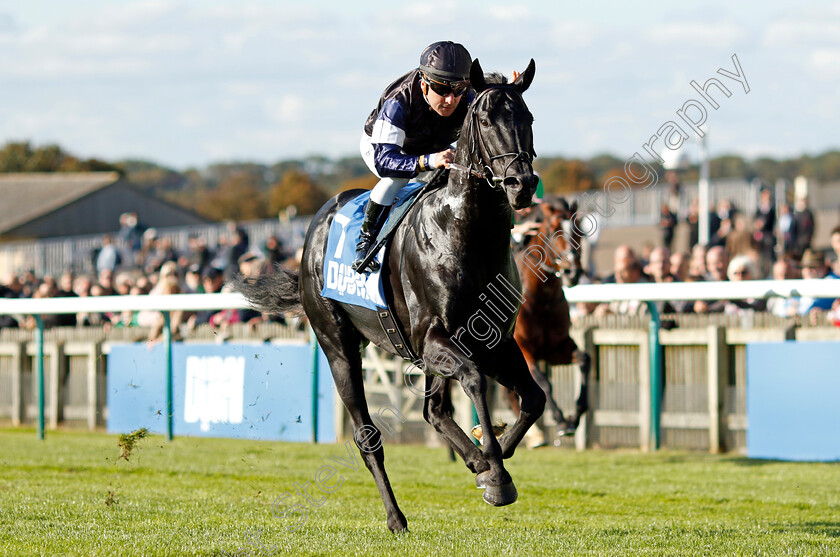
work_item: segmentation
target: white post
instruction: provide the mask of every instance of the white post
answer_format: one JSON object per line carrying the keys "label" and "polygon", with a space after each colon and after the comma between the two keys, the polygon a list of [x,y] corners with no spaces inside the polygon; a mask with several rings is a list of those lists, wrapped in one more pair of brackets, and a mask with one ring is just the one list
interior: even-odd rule
{"label": "white post", "polygon": [[775,230],[776,242],[775,253],[777,257],[781,256],[789,246],[784,246],[784,234],[780,225],[781,207],[786,201],[786,181],[782,178],[777,178],[775,186],[775,200],[776,222]]}
{"label": "white post", "polygon": [[708,129],[700,141],[700,176],[698,184],[699,237],[698,242],[703,245],[708,245],[710,239],[709,230],[709,164],[708,139]]}

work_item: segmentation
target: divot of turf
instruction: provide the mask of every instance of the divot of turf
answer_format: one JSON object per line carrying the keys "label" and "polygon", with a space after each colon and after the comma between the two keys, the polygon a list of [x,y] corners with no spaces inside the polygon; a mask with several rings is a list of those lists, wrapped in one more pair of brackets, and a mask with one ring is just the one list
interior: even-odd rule
{"label": "divot of turf", "polygon": [[113,488],[109,486],[109,488],[106,493],[105,499],[105,503],[106,507],[110,507],[119,503],[117,492],[119,488]]}
{"label": "divot of turf", "polygon": [[149,432],[147,428],[143,427],[128,434],[120,434],[118,442],[118,446],[120,449],[119,459],[123,459],[128,462],[133,451],[137,446],[138,441],[148,436]]}

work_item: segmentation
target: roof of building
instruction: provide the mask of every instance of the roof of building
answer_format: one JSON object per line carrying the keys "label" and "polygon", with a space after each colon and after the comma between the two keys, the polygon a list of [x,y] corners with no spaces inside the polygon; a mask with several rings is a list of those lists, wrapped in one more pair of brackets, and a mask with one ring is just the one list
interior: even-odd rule
{"label": "roof of building", "polygon": [[58,209],[118,181],[120,177],[117,172],[81,172],[77,173],[20,173],[0,174],[0,234]]}

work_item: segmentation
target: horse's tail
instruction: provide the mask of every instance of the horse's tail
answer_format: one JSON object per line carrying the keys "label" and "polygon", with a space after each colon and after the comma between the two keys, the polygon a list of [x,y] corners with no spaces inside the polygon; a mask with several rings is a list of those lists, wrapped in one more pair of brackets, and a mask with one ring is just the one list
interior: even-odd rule
{"label": "horse's tail", "polygon": [[241,292],[251,305],[263,312],[268,313],[302,312],[302,305],[299,290],[299,273],[282,267],[278,267],[275,273],[253,277],[238,277],[234,283],[234,287],[237,291]]}

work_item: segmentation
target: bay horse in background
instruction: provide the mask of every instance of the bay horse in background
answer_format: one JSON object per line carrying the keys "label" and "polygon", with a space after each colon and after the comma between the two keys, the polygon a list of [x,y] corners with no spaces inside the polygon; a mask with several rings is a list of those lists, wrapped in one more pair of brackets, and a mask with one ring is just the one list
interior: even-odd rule
{"label": "bay horse in background", "polygon": [[[582,235],[579,227],[569,220],[576,217],[577,203],[569,207],[565,199],[547,195],[539,208],[542,212],[542,218],[535,233],[527,238],[517,250],[516,259],[522,282],[524,299],[517,318],[514,336],[522,351],[531,373],[546,395],[547,403],[557,427],[558,436],[573,434],[577,428],[583,415],[588,409],[588,381],[591,363],[591,357],[579,348],[569,334],[571,323],[569,304],[563,293],[563,287],[571,287],[577,284],[582,273],[580,261],[580,243]],[[555,401],[550,380],[538,367],[539,360],[551,365],[578,364],[581,376],[579,392],[574,415],[566,416]],[[515,412],[519,412],[519,402],[515,394],[508,390],[511,406]]]}
{"label": "bay horse in background", "polygon": [[[522,437],[544,411],[545,395],[529,373],[528,366],[512,334],[521,297],[521,284],[509,241],[512,211],[530,206],[537,183],[532,166],[533,153],[532,116],[522,97],[536,74],[534,61],[511,83],[497,73],[485,76],[477,59],[471,66],[470,79],[476,95],[466,115],[447,184],[424,193],[396,229],[381,272],[386,294],[395,318],[421,361],[414,363],[425,372],[424,417],[460,456],[473,474],[486,502],[496,506],[512,504],[519,495],[502,461],[512,456]],[[299,273],[283,270],[275,274],[240,280],[237,287],[259,309],[272,313],[303,309],[330,364],[337,390],[355,426],[354,439],[377,485],[386,510],[388,527],[395,532],[406,530],[407,522],[395,499],[385,468],[382,436],[370,416],[364,389],[361,347],[369,341],[391,354],[397,354],[375,311],[322,297],[323,264],[330,224],[339,208],[361,192],[357,190],[337,194],[313,217],[307,234]],[[458,381],[474,405],[483,431],[493,431],[486,395],[488,375],[521,397],[521,407],[515,424],[498,439],[489,434],[480,450],[455,422],[445,396],[451,379]],[[488,318],[485,293],[502,281],[511,287],[508,311],[493,321]]]}

